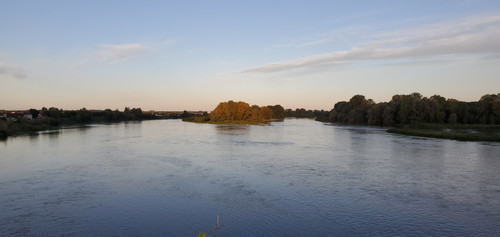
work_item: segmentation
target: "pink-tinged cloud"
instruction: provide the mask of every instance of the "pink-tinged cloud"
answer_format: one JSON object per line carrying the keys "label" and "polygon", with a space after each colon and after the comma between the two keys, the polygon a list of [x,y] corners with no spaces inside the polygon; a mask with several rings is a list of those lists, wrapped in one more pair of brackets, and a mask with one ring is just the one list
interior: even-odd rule
{"label": "pink-tinged cloud", "polygon": [[144,45],[138,44],[116,44],[114,45],[101,45],[102,49],[101,54],[104,60],[110,61],[114,63],[131,58],[140,54],[144,52],[146,48]]}
{"label": "pink-tinged cloud", "polygon": [[353,63],[359,61],[388,59],[421,58],[438,56],[467,54],[472,55],[487,55],[500,58],[500,16],[478,16],[458,21],[448,22],[430,25],[408,30],[402,30],[382,33],[374,36],[377,39],[344,51],[339,51],[295,59],[271,63],[242,70],[240,73],[270,73],[296,69],[313,68],[322,67],[326,65],[334,65],[348,63]]}

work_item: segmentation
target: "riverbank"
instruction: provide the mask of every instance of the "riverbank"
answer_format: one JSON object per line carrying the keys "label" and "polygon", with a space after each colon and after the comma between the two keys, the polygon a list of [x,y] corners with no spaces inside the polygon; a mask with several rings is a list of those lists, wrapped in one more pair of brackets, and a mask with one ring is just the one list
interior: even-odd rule
{"label": "riverbank", "polygon": [[51,130],[55,130],[60,128],[58,122],[52,119],[41,119],[33,120],[21,119],[18,121],[6,121],[0,120],[0,140],[3,140],[10,136],[14,136],[32,134],[40,131]]}
{"label": "riverbank", "polygon": [[412,125],[405,125],[400,128],[393,128],[386,131],[392,133],[415,136],[435,138],[456,140],[463,141],[487,141],[500,142],[500,125],[483,125],[479,124],[471,125],[461,125],[439,124],[416,124]]}
{"label": "riverbank", "polygon": [[64,110],[51,107],[48,109],[44,108],[40,111],[33,109],[22,111],[10,111],[0,110],[0,125],[0,139],[5,139],[10,136],[14,136],[34,133],[47,130],[55,130],[63,128],[85,126],[91,124],[102,124],[129,121],[155,120],[158,119],[177,119],[192,116],[202,115],[203,111],[193,112],[182,111],[184,112],[153,111],[143,112],[141,108],[131,108],[127,107],[122,111],[108,109],[104,110],[88,110],[84,108],[77,110]]}
{"label": "riverbank", "polygon": [[[93,122],[79,122],[71,120],[64,119],[60,119],[48,118],[28,120],[23,118],[17,121],[10,121],[0,120],[0,140],[4,140],[8,138],[13,136],[28,135],[35,134],[42,131],[48,131],[69,128],[83,127],[92,124],[99,124],[114,123],[112,122],[105,122],[101,121]],[[121,121],[116,122],[131,121],[142,121],[140,120],[125,120]]]}

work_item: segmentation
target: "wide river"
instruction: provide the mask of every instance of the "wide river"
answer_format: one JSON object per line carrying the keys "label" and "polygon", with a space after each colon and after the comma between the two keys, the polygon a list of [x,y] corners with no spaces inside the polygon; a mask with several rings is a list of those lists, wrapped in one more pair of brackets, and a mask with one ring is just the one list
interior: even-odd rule
{"label": "wide river", "polygon": [[13,137],[0,142],[0,236],[195,236],[201,231],[210,236],[489,236],[500,236],[500,143],[468,142],[421,138],[387,133],[381,128],[349,126],[335,126],[307,119],[288,119],[265,126],[219,125],[186,123],[179,120],[162,120],[91,126],[29,136]]}

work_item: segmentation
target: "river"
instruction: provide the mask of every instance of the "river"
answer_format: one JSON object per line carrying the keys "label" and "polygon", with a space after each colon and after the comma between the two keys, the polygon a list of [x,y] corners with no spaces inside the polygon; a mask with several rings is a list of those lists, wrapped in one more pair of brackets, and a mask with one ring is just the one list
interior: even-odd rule
{"label": "river", "polygon": [[500,229],[500,143],[454,141],[414,137],[387,133],[379,128],[356,126],[336,126],[307,119],[287,119],[267,126],[221,125],[187,123],[179,120],[160,120],[99,125],[41,133],[36,135],[12,137],[0,142],[0,236],[195,236],[201,231],[211,236],[499,236]]}

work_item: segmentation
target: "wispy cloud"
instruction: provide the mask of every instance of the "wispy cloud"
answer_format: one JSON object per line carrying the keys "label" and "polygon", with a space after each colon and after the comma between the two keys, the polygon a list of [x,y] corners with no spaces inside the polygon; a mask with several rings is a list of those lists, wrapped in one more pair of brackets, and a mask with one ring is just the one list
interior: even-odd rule
{"label": "wispy cloud", "polygon": [[331,40],[327,38],[322,38],[324,39],[310,40],[301,40],[284,44],[278,44],[273,46],[269,49],[266,50],[268,50],[276,48],[300,48],[304,47],[317,45],[325,43],[326,43]]}
{"label": "wispy cloud", "polygon": [[292,40],[287,42],[273,45],[270,47],[263,50],[264,51],[269,51],[279,49],[290,49],[288,48],[296,49],[315,46],[335,42],[341,40],[345,40],[349,38],[355,37],[359,37],[360,32],[364,31],[362,27],[356,26],[351,26],[349,27],[341,28],[319,34],[311,35]]}
{"label": "wispy cloud", "polygon": [[477,16],[461,20],[429,25],[409,30],[401,30],[389,32],[385,32],[374,35],[375,39],[350,49],[343,51],[339,51],[290,60],[272,63],[243,70],[239,72],[246,73],[269,73],[297,69],[323,67],[326,65],[335,65],[345,63],[352,63],[360,61],[390,59],[417,58],[449,55],[472,54],[470,55],[486,54],[500,56],[500,16],[493,16]]}
{"label": "wispy cloud", "polygon": [[142,53],[146,50],[146,46],[145,46],[141,44],[109,44],[107,45],[103,45],[101,46],[102,50],[100,53],[104,60],[110,61],[114,63],[131,58],[138,55]]}
{"label": "wispy cloud", "polygon": [[76,62],[70,65],[70,68],[75,69],[75,68],[79,68],[83,67],[89,63],[89,60],[87,59],[83,59],[81,60]]}
{"label": "wispy cloud", "polygon": [[100,45],[98,50],[93,51],[89,52],[82,52],[80,56],[74,59],[66,65],[71,69],[76,69],[83,68],[98,61],[104,61],[113,64],[128,60],[141,55],[149,55],[161,52],[176,42],[177,41],[171,40],[164,40],[162,41],[154,41],[138,43],[116,44],[106,44]]}
{"label": "wispy cloud", "polygon": [[25,79],[27,76],[25,70],[19,67],[6,64],[0,62],[0,75],[5,75],[10,76],[19,80]]}

